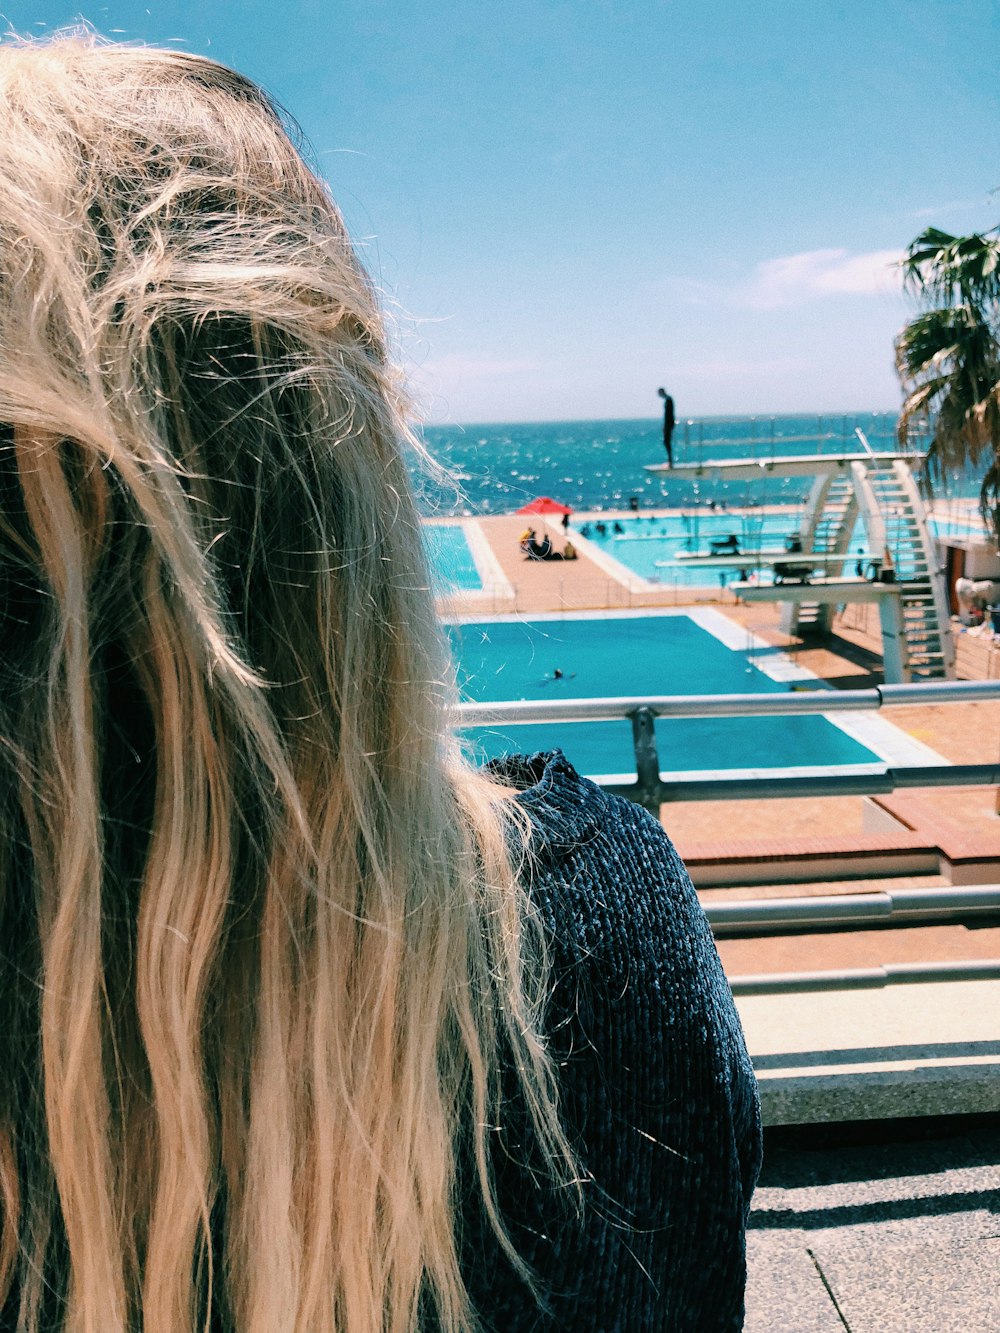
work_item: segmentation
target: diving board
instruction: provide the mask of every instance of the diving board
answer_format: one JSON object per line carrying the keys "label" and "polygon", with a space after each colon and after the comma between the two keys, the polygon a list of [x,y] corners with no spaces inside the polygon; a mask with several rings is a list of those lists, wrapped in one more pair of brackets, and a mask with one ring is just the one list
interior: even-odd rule
{"label": "diving board", "polygon": [[742,581],[731,582],[728,587],[743,600],[759,602],[771,601],[782,602],[817,602],[827,604],[856,603],[880,603],[888,599],[899,600],[902,590],[899,584],[874,582],[858,577],[817,577],[806,583],[759,584]]}
{"label": "diving board", "polygon": [[[687,567],[698,568],[768,569],[781,565],[795,565],[819,567],[830,565],[862,562],[867,566],[877,558],[873,554],[865,552],[851,552],[832,553],[824,551],[791,551],[783,550],[765,550],[728,555],[713,555],[700,551],[678,552],[674,558],[678,561],[683,561]],[[668,562],[655,562],[667,568]]]}

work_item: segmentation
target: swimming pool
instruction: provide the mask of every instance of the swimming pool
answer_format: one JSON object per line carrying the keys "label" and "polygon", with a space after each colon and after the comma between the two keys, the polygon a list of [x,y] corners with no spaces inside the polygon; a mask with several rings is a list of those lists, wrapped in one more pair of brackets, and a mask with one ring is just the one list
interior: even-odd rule
{"label": "swimming pool", "polygon": [[940,517],[936,516],[931,521],[932,528],[939,539],[951,538],[966,541],[989,541],[988,535],[981,521],[973,516],[965,517]]}
{"label": "swimming pool", "polygon": [[435,590],[439,593],[482,589],[483,583],[465,533],[461,524],[425,524],[422,528]]}
{"label": "swimming pool", "polygon": [[[730,581],[735,570],[724,567],[693,568],[683,559],[684,553],[707,552],[712,538],[735,537],[739,550],[748,555],[759,549],[782,550],[785,538],[799,531],[800,513],[794,509],[767,511],[752,508],[737,512],[695,510],[658,517],[645,515],[614,518],[595,516],[577,521],[573,530],[634,574],[651,582],[693,587],[707,587]],[[937,536],[957,535],[968,539],[982,534],[981,526],[933,518],[929,524]],[[853,574],[858,549],[866,547],[866,540],[859,520],[844,558],[844,571]],[[828,572],[835,573],[838,567],[831,565]]]}
{"label": "swimming pool", "polygon": [[795,511],[767,512],[751,509],[743,512],[694,511],[661,516],[634,516],[611,519],[598,516],[575,524],[574,530],[636,575],[653,582],[667,582],[684,586],[703,587],[717,584],[720,574],[732,574],[731,570],[715,568],[693,568],[677,557],[684,552],[707,552],[710,539],[734,535],[741,552],[764,548],[782,549],[785,537],[799,530],[799,516]]}
{"label": "swimming pool", "polygon": [[[689,615],[612,614],[571,618],[497,618],[448,625],[463,697],[480,701],[710,693],[787,693],[789,683],[776,680]],[[661,768],[665,772],[762,769],[795,769],[847,765],[880,765],[879,756],[835,724],[818,715],[785,717],[657,719],[656,726]],[[530,724],[502,729],[478,727],[467,733],[479,757],[493,757],[506,753],[561,748],[580,770],[590,774],[635,773],[630,724],[623,722],[570,724]]]}

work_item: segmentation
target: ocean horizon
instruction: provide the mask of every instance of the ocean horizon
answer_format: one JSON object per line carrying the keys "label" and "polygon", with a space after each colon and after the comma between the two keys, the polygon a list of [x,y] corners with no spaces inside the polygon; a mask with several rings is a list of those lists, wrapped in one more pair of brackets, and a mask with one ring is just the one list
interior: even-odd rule
{"label": "ocean horizon", "polygon": [[[719,481],[646,471],[648,465],[665,462],[661,417],[531,423],[527,422],[423,426],[418,433],[429,454],[445,471],[440,475],[416,459],[412,468],[420,507],[425,516],[473,516],[511,512],[541,495],[548,495],[578,512],[628,508],[634,501],[640,508],[696,505],[713,500],[733,506],[799,502],[808,484],[799,479],[747,482]],[[700,463],[716,458],[776,457],[788,453],[837,453],[862,448],[855,432],[859,428],[875,451],[897,450],[897,411],[852,413],[721,416],[678,419],[673,438],[674,463]],[[970,479],[956,476],[955,481],[965,494]]]}

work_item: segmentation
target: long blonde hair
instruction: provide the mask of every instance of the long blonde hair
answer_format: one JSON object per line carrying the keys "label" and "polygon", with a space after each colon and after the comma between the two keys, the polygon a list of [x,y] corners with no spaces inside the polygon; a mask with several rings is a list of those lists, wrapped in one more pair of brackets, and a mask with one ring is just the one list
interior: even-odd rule
{"label": "long blonde hair", "polygon": [[571,1166],[540,1028],[544,967],[530,905],[510,866],[511,802],[457,759],[445,725],[451,692],[400,445],[402,416],[376,300],[326,190],[304,164],[267,97],[242,76],[190,54],[108,46],[85,34],[0,47],[0,902],[0,1299],[25,1333],[178,1333],[221,1325],[244,1333],[409,1331],[427,1314],[449,1333],[474,1326],[456,1239],[456,1168],[465,1151],[492,1226],[510,1251],[490,1180],[500,1067],[511,1063],[556,1177]]}

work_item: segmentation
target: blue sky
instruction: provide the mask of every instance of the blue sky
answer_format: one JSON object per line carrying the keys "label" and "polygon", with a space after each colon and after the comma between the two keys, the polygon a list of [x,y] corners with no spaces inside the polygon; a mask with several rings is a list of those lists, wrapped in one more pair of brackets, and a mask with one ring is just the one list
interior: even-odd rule
{"label": "blue sky", "polygon": [[1000,222],[1000,107],[994,57],[1000,43],[1000,7],[992,0],[536,0],[494,5],[458,0],[140,0],[105,4],[0,3],[7,25],[22,33],[45,31],[83,17],[107,35],[183,46],[235,65],[265,85],[298,118],[391,310],[420,403],[430,420],[467,422],[655,416],[657,385],[669,386],[681,415],[893,409],[900,399],[892,364],[892,338],[911,307],[898,290],[891,262],[923,226],[966,232]]}

